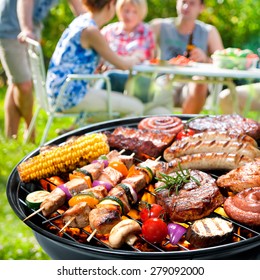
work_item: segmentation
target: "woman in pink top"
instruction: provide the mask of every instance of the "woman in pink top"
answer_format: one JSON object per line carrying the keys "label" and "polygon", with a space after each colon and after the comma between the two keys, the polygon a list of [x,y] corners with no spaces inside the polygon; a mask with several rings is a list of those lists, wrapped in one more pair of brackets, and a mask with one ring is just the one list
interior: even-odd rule
{"label": "woman in pink top", "polygon": [[[137,52],[141,55],[143,59],[148,60],[154,57],[155,53],[155,42],[153,33],[149,25],[143,22],[147,14],[148,9],[146,0],[118,0],[116,6],[116,11],[119,21],[105,26],[101,31],[105,37],[111,48],[113,50],[120,55],[127,56]],[[128,72],[119,70],[113,69],[111,65],[103,64],[103,71],[107,69],[107,73],[111,80],[112,90],[123,92],[128,78]]]}

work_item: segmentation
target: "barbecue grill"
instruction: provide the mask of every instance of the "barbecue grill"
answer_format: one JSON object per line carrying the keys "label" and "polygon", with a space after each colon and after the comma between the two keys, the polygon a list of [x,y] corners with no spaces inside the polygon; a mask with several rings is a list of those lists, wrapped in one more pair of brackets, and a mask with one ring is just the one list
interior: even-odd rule
{"label": "barbecue grill", "polygon": [[[148,244],[150,250],[145,252],[136,247],[127,245],[119,249],[112,249],[106,243],[94,236],[89,243],[86,240],[90,233],[82,229],[81,232],[85,238],[85,242],[80,241],[72,234],[65,232],[60,236],[55,233],[55,227],[57,233],[59,229],[55,223],[55,220],[48,219],[39,213],[25,222],[33,231],[37,240],[47,254],[53,259],[260,259],[260,232],[259,228],[253,228],[245,226],[229,219],[235,226],[236,230],[233,235],[232,241],[221,245],[200,249],[190,249],[179,243],[174,250],[170,251],[154,244]],[[29,192],[40,189],[40,184],[34,183],[26,183],[21,182],[17,169],[18,163],[10,175],[7,184],[7,194],[8,200],[12,208],[18,217],[22,220],[27,216],[33,212],[28,208],[25,202],[25,198]],[[137,125],[143,118],[139,117],[104,122],[78,129],[58,137],[46,144],[49,145],[58,145],[66,141],[66,139],[72,136],[77,136],[88,133],[97,132],[112,131],[119,126],[137,127]],[[24,158],[21,162],[40,153],[38,148]],[[191,115],[177,115],[184,121],[189,119]],[[227,219],[225,216],[221,218]]]}

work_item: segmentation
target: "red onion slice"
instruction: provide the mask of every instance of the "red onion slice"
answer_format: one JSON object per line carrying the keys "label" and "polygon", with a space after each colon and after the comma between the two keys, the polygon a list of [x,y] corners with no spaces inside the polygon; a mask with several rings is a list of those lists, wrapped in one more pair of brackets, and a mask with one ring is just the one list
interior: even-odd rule
{"label": "red onion slice", "polygon": [[94,180],[92,184],[92,187],[101,186],[102,186],[106,187],[107,191],[110,191],[111,190],[113,186],[108,182],[96,180]]}
{"label": "red onion slice", "polygon": [[168,233],[170,237],[170,242],[172,245],[176,245],[179,241],[183,235],[187,230],[186,228],[178,224],[173,223],[169,223],[167,227],[168,227]]}
{"label": "red onion slice", "polygon": [[128,187],[129,187],[131,194],[133,198],[133,203],[136,203],[138,199],[137,193],[136,192],[133,187],[129,184],[127,183],[122,183],[124,184]]}
{"label": "red onion slice", "polygon": [[71,193],[70,192],[65,184],[63,184],[56,187],[60,188],[65,194],[66,195],[66,199],[67,201],[71,199],[72,197]]}
{"label": "red onion slice", "polygon": [[95,163],[100,162],[104,164],[104,168],[108,167],[109,162],[107,161],[109,160],[103,159],[96,159],[98,160],[94,160],[90,163]]}

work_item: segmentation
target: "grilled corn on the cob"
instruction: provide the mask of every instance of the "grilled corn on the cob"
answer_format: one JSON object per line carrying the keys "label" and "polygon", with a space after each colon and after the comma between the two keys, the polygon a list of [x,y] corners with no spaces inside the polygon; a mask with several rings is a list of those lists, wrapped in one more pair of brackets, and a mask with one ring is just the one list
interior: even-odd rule
{"label": "grilled corn on the cob", "polygon": [[93,160],[98,158],[101,155],[109,153],[109,148],[106,136],[100,133],[94,133],[92,134],[84,135],[79,137],[74,140],[46,151],[19,164],[17,168],[21,181],[26,182],[37,180],[59,174],[65,172],[69,172],[79,167],[81,167],[89,163]]}

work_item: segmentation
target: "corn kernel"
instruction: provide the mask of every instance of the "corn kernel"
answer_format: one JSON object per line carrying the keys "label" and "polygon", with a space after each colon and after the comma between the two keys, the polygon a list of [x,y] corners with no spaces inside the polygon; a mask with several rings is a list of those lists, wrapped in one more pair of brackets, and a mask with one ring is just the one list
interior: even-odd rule
{"label": "corn kernel", "polygon": [[21,181],[28,182],[33,180],[37,180],[59,174],[72,171],[78,167],[81,167],[95,159],[96,159],[101,155],[109,153],[109,148],[106,136],[100,133],[94,133],[81,136],[72,141],[69,142],[64,145],[58,146],[47,151],[34,157],[30,158],[26,161],[22,162],[17,168]]}

